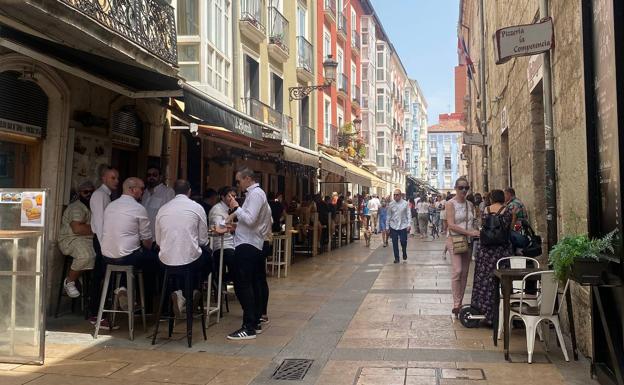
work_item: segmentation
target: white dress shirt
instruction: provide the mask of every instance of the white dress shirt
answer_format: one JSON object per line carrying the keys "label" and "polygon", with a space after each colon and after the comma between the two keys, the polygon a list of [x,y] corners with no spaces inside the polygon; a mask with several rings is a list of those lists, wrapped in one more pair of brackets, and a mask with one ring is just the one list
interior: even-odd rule
{"label": "white dress shirt", "polygon": [[374,211],[378,211],[381,204],[379,199],[375,197],[371,199],[368,202],[367,206],[369,210],[369,212]]}
{"label": "white dress shirt", "polygon": [[401,230],[406,228],[410,226],[411,214],[409,206],[407,201],[402,199],[398,202],[393,199],[389,204],[387,210],[387,228],[395,230]]}
{"label": "white dress shirt", "polygon": [[249,244],[262,251],[262,249],[265,238],[271,230],[271,211],[264,191],[255,183],[248,188],[244,204],[235,211],[238,221],[235,233],[234,239],[235,247],[244,244]]}
{"label": "white dress shirt", "polygon": [[177,194],[175,198],[161,207],[156,217],[155,232],[155,239],[160,248],[159,257],[164,265],[175,266],[190,264],[200,257],[202,253],[201,246],[208,245],[208,229],[206,215],[202,206],[188,198],[185,194]]}
{"label": "white dress shirt", "polygon": [[99,188],[94,191],[90,199],[89,204],[91,212],[91,218],[90,222],[92,231],[97,237],[99,242],[101,243],[103,234],[104,212],[106,208],[111,202],[111,190],[103,183]]}
{"label": "white dress shirt", "polygon": [[[229,215],[229,209],[227,205],[222,201],[221,201],[211,208],[208,215],[209,225],[210,228],[215,227],[223,227],[226,225],[226,221]],[[223,241],[223,245],[224,249],[234,249],[234,237],[231,233],[227,232],[222,236]],[[220,241],[221,237],[212,237],[212,241],[211,243],[213,251],[219,250],[221,246]]]}
{"label": "white dress shirt", "polygon": [[112,258],[121,258],[130,254],[141,247],[141,241],[152,239],[152,235],[146,209],[131,196],[125,194],[108,205],[104,212],[103,238],[101,242],[102,254],[107,257]]}
{"label": "white dress shirt", "polygon": [[173,189],[164,185],[163,182],[154,187],[153,192],[150,192],[149,189],[145,189],[141,201],[142,205],[146,208],[151,226],[151,230],[154,235],[155,231],[156,216],[160,208],[170,201],[175,198],[175,193]]}

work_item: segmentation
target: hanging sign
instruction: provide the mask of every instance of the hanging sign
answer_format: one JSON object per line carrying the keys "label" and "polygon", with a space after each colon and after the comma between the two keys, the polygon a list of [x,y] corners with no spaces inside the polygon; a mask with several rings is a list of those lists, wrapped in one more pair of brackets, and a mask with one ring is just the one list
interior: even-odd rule
{"label": "hanging sign", "polygon": [[554,30],[552,17],[549,17],[537,23],[507,27],[497,30],[494,35],[495,56],[496,64],[502,64],[514,57],[529,56],[549,51],[554,45]]}

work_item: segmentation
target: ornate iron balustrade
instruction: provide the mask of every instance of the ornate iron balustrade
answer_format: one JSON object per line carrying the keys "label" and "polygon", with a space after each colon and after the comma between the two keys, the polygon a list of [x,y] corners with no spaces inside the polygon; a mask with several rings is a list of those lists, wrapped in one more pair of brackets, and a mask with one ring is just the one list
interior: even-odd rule
{"label": "ornate iron balustrade", "polygon": [[313,73],[312,58],[312,45],[305,37],[301,36],[297,36],[297,67],[302,68],[311,73]]}
{"label": "ornate iron balustrade", "polygon": [[343,12],[338,12],[337,28],[338,32],[343,34],[345,37],[347,34],[347,21],[346,17]]}
{"label": "ornate iron balustrade", "polygon": [[264,33],[266,32],[266,29],[262,13],[264,1],[260,0],[241,0],[241,20],[249,22],[255,25],[256,28]]}
{"label": "ornate iron balustrade", "polygon": [[59,0],[72,8],[96,21],[103,26],[119,34],[163,60],[173,65],[177,65],[177,40],[174,11],[173,7],[161,1],[154,0]]}
{"label": "ornate iron balustrade", "polygon": [[343,91],[341,92],[347,93],[348,88],[349,88],[348,79],[346,75],[347,74],[341,73],[338,77],[338,91]]}
{"label": "ornate iron balustrade", "polygon": [[288,43],[289,39],[289,23],[287,19],[274,7],[269,7],[269,43],[274,44],[280,47],[284,52],[288,53],[289,51]]}
{"label": "ornate iron balustrade", "polygon": [[358,32],[354,30],[352,30],[351,39],[351,47],[355,48],[359,50],[361,47],[361,40],[360,36]]}
{"label": "ornate iron balustrade", "polygon": [[315,149],[316,143],[316,132],[312,128],[305,126],[300,126],[300,146],[313,150]]}

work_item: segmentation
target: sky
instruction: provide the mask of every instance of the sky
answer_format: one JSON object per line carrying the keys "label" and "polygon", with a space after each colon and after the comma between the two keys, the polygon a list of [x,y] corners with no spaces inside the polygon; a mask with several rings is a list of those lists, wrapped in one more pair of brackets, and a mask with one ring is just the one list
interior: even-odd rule
{"label": "sky", "polygon": [[410,78],[416,79],[420,85],[428,104],[428,125],[438,124],[438,115],[442,113],[454,112],[454,87],[453,74],[454,68],[457,64],[457,25],[459,4],[458,0],[371,0],[385,31],[396,50]]}

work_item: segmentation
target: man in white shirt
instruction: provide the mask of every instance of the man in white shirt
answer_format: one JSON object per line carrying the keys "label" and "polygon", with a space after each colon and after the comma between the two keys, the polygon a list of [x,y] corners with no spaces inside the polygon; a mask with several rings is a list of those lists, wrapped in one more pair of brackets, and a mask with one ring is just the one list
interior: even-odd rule
{"label": "man in white shirt", "polygon": [[[207,276],[209,269],[211,269],[212,263],[207,247],[209,242],[207,218],[203,207],[190,199],[191,193],[191,186],[187,180],[177,180],[174,185],[175,198],[171,200],[160,208],[156,217],[155,230],[155,239],[160,248],[159,259],[166,266],[185,266],[194,271],[202,271],[202,276]],[[177,290],[172,293],[174,311],[178,317],[183,311],[186,301],[181,290]],[[197,288],[199,283],[195,282],[193,286]]]}
{"label": "man in white shirt", "polygon": [[373,199],[372,197],[368,202],[367,206],[369,211],[369,214],[372,220],[372,224],[374,233],[377,234],[378,230],[378,211],[381,204],[381,203],[377,195],[373,195]]}
{"label": "man in white shirt", "polygon": [[209,228],[222,231],[226,230],[222,237],[212,237],[211,244],[213,252],[213,260],[217,262],[220,260],[220,256],[221,242],[223,242],[224,256],[224,264],[228,267],[228,272],[233,278],[234,266],[233,264],[235,247],[233,234],[228,228],[227,222],[229,215],[229,207],[231,200],[235,200],[236,196],[236,191],[233,187],[225,186],[219,190],[218,195],[221,199],[210,209],[208,217]]}
{"label": "man in white shirt", "polygon": [[[103,235],[101,244],[104,263],[123,265],[132,265],[143,270],[146,281],[146,291],[155,287],[147,282],[154,282],[157,269],[157,259],[152,251],[152,235],[146,209],[139,202],[145,188],[142,180],[135,177],[129,177],[123,183],[123,193],[119,198],[108,205],[104,213]],[[121,287],[117,293],[122,310],[127,307],[127,298],[125,294],[125,288]]]}
{"label": "man in white shirt", "polygon": [[394,190],[393,199],[388,206],[387,211],[387,222],[386,227],[390,234],[393,243],[394,263],[399,263],[399,256],[398,241],[400,240],[404,262],[407,258],[406,248],[407,244],[407,235],[410,230],[410,224],[411,214],[408,202],[402,199],[402,194],[400,189]]}
{"label": "man in white shirt", "polygon": [[141,199],[142,205],[146,208],[151,225],[151,230],[154,235],[155,231],[155,227],[156,217],[159,209],[174,198],[176,194],[175,194],[173,189],[165,185],[162,181],[161,172],[159,168],[155,167],[151,167],[147,169],[146,180],[146,188]]}
{"label": "man in white shirt", "polygon": [[[111,193],[117,189],[119,184],[119,174],[116,169],[106,166],[101,169],[100,173],[100,177],[102,184],[93,193],[89,201],[89,206],[91,213],[90,223],[93,236],[93,247],[96,255],[94,267],[92,272],[90,293],[92,293],[89,303],[89,320],[93,325],[96,322],[100,299],[96,293],[100,293],[104,272],[104,265],[102,259],[101,244],[105,209],[111,202]],[[108,329],[107,320],[102,320],[100,328]]]}
{"label": "man in white shirt", "polygon": [[241,208],[235,199],[230,200],[230,209],[235,210],[228,218],[228,223],[237,217],[238,221],[234,238],[235,250],[235,289],[243,310],[243,324],[241,328],[227,336],[228,339],[237,340],[255,339],[257,333],[261,333],[261,320],[265,293],[263,289],[266,278],[264,255],[262,251],[265,238],[271,232],[271,212],[265,193],[254,180],[254,171],[247,167],[239,169],[236,175],[236,181],[242,189],[248,192]]}

